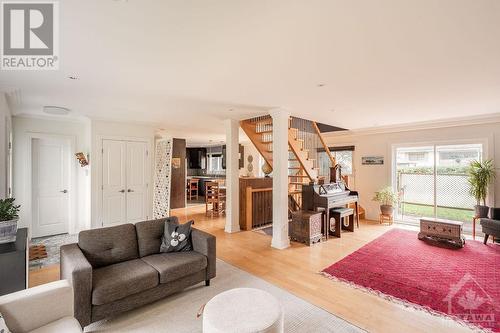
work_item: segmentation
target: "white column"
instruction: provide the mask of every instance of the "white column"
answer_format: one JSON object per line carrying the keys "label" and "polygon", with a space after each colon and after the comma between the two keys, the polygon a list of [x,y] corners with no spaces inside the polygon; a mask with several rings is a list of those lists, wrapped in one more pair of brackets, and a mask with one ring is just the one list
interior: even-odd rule
{"label": "white column", "polygon": [[231,119],[225,119],[226,135],[226,220],[225,231],[231,233],[240,231],[239,220],[239,121]]}
{"label": "white column", "polygon": [[288,126],[290,115],[288,111],[280,109],[275,109],[270,112],[273,122],[273,228],[272,247],[279,249],[284,249],[290,246],[288,227],[288,149]]}

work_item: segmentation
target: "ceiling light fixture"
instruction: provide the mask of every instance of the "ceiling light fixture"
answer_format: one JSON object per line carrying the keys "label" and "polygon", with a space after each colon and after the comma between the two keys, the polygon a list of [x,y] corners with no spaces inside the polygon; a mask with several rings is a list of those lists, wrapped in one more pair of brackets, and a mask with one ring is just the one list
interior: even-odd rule
{"label": "ceiling light fixture", "polygon": [[67,77],[71,80],[76,80],[80,79],[76,76],[74,75],[72,75]]}
{"label": "ceiling light fixture", "polygon": [[324,83],[321,83],[317,84],[317,87],[323,87],[326,85]]}
{"label": "ceiling light fixture", "polygon": [[71,111],[67,108],[55,106],[44,106],[43,108],[43,112],[47,114],[54,115],[68,115],[70,112]]}

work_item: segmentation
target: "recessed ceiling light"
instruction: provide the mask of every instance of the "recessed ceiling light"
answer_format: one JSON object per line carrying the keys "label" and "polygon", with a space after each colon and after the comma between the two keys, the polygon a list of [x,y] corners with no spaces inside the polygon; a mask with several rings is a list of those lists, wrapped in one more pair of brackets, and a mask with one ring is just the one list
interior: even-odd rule
{"label": "recessed ceiling light", "polygon": [[321,83],[317,84],[317,87],[323,87],[326,85],[324,83]]}
{"label": "recessed ceiling light", "polygon": [[70,112],[71,111],[67,108],[55,106],[44,106],[43,108],[43,112],[47,114],[56,115],[68,115]]}
{"label": "recessed ceiling light", "polygon": [[69,78],[68,79],[74,80],[78,80],[79,79],[76,75],[72,75],[67,77]]}

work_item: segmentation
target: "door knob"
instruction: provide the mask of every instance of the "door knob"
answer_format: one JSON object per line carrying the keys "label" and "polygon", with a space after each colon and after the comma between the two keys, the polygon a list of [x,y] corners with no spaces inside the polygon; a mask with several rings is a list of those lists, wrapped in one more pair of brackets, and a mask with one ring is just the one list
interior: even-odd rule
{"label": "door knob", "polygon": [[133,192],[134,192],[134,190],[128,189],[127,192],[130,192],[128,193]]}
{"label": "door knob", "polygon": [[66,190],[59,191],[62,193],[66,193],[69,191],[65,189]]}
{"label": "door knob", "polygon": [[118,192],[124,193],[126,191],[123,189]]}

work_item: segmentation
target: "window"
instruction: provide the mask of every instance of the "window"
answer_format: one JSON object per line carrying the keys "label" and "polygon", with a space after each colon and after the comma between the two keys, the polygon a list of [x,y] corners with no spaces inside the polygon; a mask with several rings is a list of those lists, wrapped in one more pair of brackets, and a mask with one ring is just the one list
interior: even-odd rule
{"label": "window", "polygon": [[[425,216],[460,221],[468,221],[472,219],[475,200],[470,194],[467,173],[467,168],[472,160],[482,160],[483,144],[471,143],[469,144],[431,145],[418,147],[397,147],[394,153],[396,160],[394,173],[395,189],[400,195],[400,200],[397,211],[401,220],[410,223],[418,223],[418,219]],[[463,228],[471,228],[468,224]]]}
{"label": "window", "polygon": [[409,152],[408,155],[408,160],[411,161],[415,162],[416,161],[422,161],[426,160],[427,153],[425,152]]}
{"label": "window", "polygon": [[223,171],[222,162],[223,157],[222,154],[208,154],[208,173],[212,173],[221,172]]}
{"label": "window", "polygon": [[[348,146],[350,147],[331,147],[329,148],[333,156],[336,160],[338,164],[340,164],[343,175],[353,176],[353,159],[354,147]],[[320,176],[329,179],[331,162],[325,151],[323,151],[318,153],[319,163],[319,172]]]}

